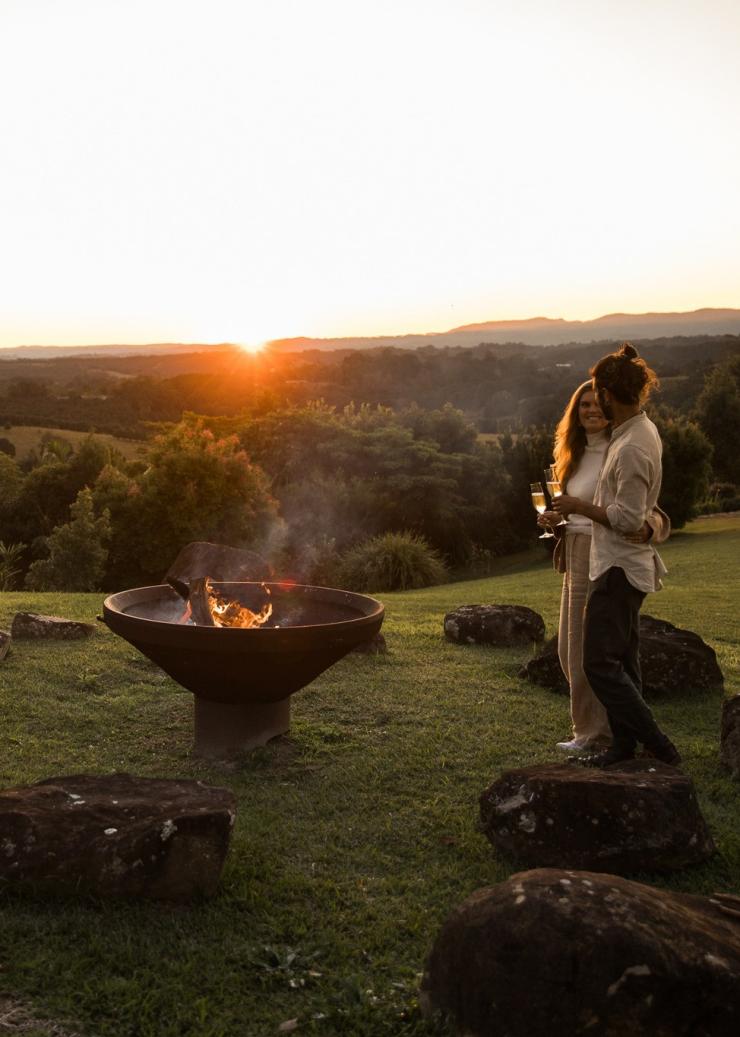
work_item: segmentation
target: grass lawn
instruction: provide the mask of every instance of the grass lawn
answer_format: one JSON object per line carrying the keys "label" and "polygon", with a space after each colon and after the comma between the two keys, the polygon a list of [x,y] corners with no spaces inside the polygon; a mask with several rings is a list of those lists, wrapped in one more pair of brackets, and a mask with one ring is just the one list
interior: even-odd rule
{"label": "grass lawn", "polygon": [[[142,775],[192,777],[233,789],[239,801],[237,824],[218,897],[187,907],[86,900],[58,902],[0,893],[0,1033],[4,1003],[17,1006],[27,1034],[80,1034],[89,1037],[260,1037],[297,1018],[299,1035],[430,1035],[440,1033],[420,1019],[417,1004],[418,976],[431,943],[448,911],[476,888],[498,882],[515,871],[476,830],[478,796],[504,769],[557,758],[554,743],[569,733],[567,701],[516,677],[529,651],[453,646],[442,639],[443,614],[460,604],[492,602],[528,605],[543,614],[550,635],[558,618],[559,578],[537,551],[502,560],[494,577],[414,592],[385,595],[388,656],[346,658],[294,697],[291,735],[226,765],[212,765],[191,757],[192,699],[126,643],[102,628],[88,643],[18,644],[0,667],[0,781],[4,787],[63,774],[127,771]],[[644,611],[697,632],[716,649],[729,695],[740,692],[737,561],[740,547],[740,518],[717,517],[696,522],[674,536],[662,552],[670,571],[665,591],[649,598]],[[717,759],[721,696],[678,693],[672,700],[653,703],[658,719],[679,746],[720,852],[711,862],[669,877],[635,876],[665,888],[707,894],[719,889],[740,894],[740,783],[731,781]],[[0,594],[0,627],[8,628],[14,612],[26,609],[91,620],[101,608],[101,595]]]}

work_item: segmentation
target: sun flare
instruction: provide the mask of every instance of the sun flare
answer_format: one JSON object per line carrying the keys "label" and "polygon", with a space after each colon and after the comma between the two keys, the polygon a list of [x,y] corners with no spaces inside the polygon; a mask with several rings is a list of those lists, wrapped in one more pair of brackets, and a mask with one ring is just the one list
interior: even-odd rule
{"label": "sun flare", "polygon": [[238,342],[234,344],[242,351],[251,355],[255,355],[261,352],[267,344],[267,340],[262,341]]}

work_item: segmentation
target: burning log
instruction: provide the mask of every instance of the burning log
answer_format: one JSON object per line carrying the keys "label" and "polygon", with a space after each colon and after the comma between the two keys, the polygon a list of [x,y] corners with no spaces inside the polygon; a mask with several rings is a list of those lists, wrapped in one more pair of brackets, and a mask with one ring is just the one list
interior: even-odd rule
{"label": "burning log", "polygon": [[[268,602],[263,605],[259,612],[253,611],[235,599],[231,599],[215,589],[209,577],[195,578],[188,583],[173,577],[168,577],[168,582],[186,602],[186,609],[181,622],[185,623],[191,619],[197,625],[248,629],[261,627],[272,616],[272,604]],[[265,594],[270,595],[270,589],[262,584]]]}
{"label": "burning log", "polygon": [[190,543],[182,549],[166,573],[164,580],[172,585],[184,599],[188,595],[178,588],[177,583],[186,588],[195,579],[207,577],[218,582],[223,581],[268,581],[273,575],[271,567],[259,554],[245,549],[199,541]]}

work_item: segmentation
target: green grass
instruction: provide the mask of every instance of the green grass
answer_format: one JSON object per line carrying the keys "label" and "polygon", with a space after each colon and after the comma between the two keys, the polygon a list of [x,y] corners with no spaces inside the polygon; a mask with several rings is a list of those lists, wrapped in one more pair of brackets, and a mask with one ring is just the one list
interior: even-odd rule
{"label": "green grass", "polygon": [[[46,644],[17,643],[0,668],[0,781],[4,787],[62,774],[123,770],[142,775],[191,777],[232,788],[239,801],[238,820],[218,897],[183,908],[141,903],[37,900],[7,893],[0,895],[0,994],[87,1037],[258,1037],[276,1033],[281,1021],[298,1018],[298,1034],[415,1036],[440,1033],[420,1019],[417,1004],[418,972],[448,910],[477,888],[498,882],[518,869],[499,857],[476,829],[478,795],[506,768],[555,759],[554,742],[568,733],[567,701],[516,677],[529,651],[453,646],[442,639],[443,614],[462,603],[520,603],[538,610],[554,633],[560,584],[546,559],[535,552],[502,560],[494,577],[385,596],[388,656],[346,658],[294,697],[291,735],[225,766],[209,764],[191,757],[192,698],[104,627],[88,643]],[[717,651],[729,694],[740,692],[737,622],[740,519],[719,517],[696,522],[672,538],[662,552],[670,571],[665,590],[647,600],[645,611],[700,633]],[[653,704],[658,719],[679,746],[720,852],[710,863],[668,877],[638,876],[666,888],[707,894],[719,889],[740,894],[740,786],[723,770],[717,757],[721,695],[680,695]],[[101,610],[98,595],[35,595],[19,592],[0,596],[0,626],[8,627],[15,611],[29,609],[90,620]]]}
{"label": "green grass", "polygon": [[[12,426],[8,428],[0,428],[0,438],[6,438],[13,444],[16,450],[15,460],[21,461],[28,457],[32,450],[36,450],[43,435],[49,434],[66,440],[76,448],[86,439],[90,433],[67,429],[48,428],[36,426]],[[118,450],[130,461],[139,458],[144,445],[141,441],[116,437],[109,434],[96,432],[95,437],[108,446]]]}

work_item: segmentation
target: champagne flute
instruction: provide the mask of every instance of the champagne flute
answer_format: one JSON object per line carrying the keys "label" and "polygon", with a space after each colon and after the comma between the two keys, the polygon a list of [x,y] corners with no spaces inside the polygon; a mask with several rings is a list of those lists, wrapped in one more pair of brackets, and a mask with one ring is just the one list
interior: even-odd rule
{"label": "champagne flute", "polygon": [[[545,469],[545,478],[548,491],[552,499],[562,495],[562,489],[557,470],[553,465]],[[556,526],[568,525],[566,520],[562,515]]]}
{"label": "champagne flute", "polygon": [[[535,482],[530,484],[530,489],[533,505],[538,514],[543,514],[547,509],[544,491],[541,482]],[[538,539],[549,538],[555,536],[549,529],[539,536]]]}

